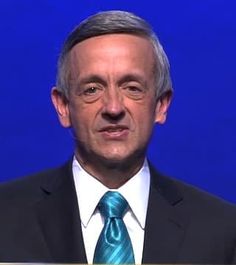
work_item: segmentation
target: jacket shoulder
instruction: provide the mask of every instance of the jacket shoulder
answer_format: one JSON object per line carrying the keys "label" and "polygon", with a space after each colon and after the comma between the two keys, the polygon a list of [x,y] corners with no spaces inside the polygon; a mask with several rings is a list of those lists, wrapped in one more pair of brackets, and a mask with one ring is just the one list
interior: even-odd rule
{"label": "jacket shoulder", "polygon": [[17,200],[19,202],[28,201],[29,198],[38,198],[38,196],[42,194],[42,188],[46,191],[51,189],[51,186],[55,187],[59,184],[64,181],[66,176],[71,174],[71,161],[69,161],[62,166],[45,170],[39,172],[31,175],[21,177],[17,179],[6,182],[0,183],[0,202]]}
{"label": "jacket shoulder", "polygon": [[212,218],[216,217],[221,218],[232,215],[236,221],[236,205],[225,200],[204,190],[192,185],[176,179],[169,177],[163,175],[158,172],[151,166],[152,184],[155,189],[171,204],[175,206],[181,210],[181,209],[187,213],[188,212],[193,216],[199,219],[201,215],[202,217],[207,216]]}

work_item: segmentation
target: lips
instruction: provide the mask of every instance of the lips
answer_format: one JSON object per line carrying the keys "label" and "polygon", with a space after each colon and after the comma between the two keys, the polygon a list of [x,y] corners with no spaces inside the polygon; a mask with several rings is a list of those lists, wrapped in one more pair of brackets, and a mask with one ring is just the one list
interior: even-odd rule
{"label": "lips", "polygon": [[100,129],[99,128],[99,132],[112,132],[110,133],[115,132],[120,132],[124,130],[127,130],[128,128],[127,126],[121,125],[109,125],[111,126],[106,126]]}
{"label": "lips", "polygon": [[126,126],[122,125],[110,125],[108,126],[102,127],[99,131],[105,138],[114,139],[122,139],[128,135],[128,130],[130,129]]}

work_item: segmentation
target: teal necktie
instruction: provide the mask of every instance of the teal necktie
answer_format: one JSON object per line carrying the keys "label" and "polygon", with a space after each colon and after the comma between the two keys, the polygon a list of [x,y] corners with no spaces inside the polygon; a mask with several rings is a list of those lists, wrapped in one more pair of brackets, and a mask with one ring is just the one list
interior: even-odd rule
{"label": "teal necktie", "polygon": [[130,238],[126,227],[122,218],[129,207],[127,202],[123,196],[119,192],[115,192],[107,191],[101,199],[98,205],[98,208],[101,214],[105,218],[105,223],[98,240],[95,251],[93,263],[96,264],[134,264],[134,257],[133,250]]}

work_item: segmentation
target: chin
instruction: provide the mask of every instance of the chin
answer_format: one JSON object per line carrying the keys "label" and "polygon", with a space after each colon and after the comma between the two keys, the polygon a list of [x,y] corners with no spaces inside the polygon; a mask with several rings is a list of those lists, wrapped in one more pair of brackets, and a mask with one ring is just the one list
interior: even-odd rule
{"label": "chin", "polygon": [[120,154],[118,155],[114,155],[106,156],[108,155],[103,156],[104,161],[106,161],[112,163],[121,163],[125,162],[128,158],[130,156],[121,156]]}
{"label": "chin", "polygon": [[126,149],[128,148],[117,147],[119,148],[111,148],[113,149],[108,148],[107,150],[102,151],[101,156],[105,158],[104,159],[112,161],[118,161],[116,162],[122,161],[124,161],[134,152],[130,152]]}
{"label": "chin", "polygon": [[145,154],[136,151],[132,152],[127,152],[127,149],[126,152],[120,150],[120,153],[119,151],[111,153],[112,152],[103,153],[103,155],[100,154],[100,160],[102,164],[103,162],[106,166],[111,167],[123,166],[125,167],[129,166],[133,164],[145,156]]}

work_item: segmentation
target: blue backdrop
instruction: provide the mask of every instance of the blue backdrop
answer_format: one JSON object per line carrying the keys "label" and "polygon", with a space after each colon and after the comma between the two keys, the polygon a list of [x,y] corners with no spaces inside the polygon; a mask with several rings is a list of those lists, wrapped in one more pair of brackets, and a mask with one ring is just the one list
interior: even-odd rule
{"label": "blue backdrop", "polygon": [[153,26],[165,48],[171,63],[171,69],[175,93],[166,125],[156,127],[148,154],[151,160],[165,174],[185,181],[231,201],[236,202],[235,180],[236,170],[236,70],[236,0],[200,0],[196,1],[182,0],[143,1],[127,0],[82,0],[70,1],[42,0],[0,0],[0,28],[1,38],[0,45],[1,97],[0,111],[1,115],[0,126],[0,159],[1,163],[0,180],[5,181],[61,164],[71,156],[73,151],[73,142],[68,131],[61,128],[50,100],[50,90],[55,81],[57,57],[62,43],[69,32],[78,22],[97,11],[112,9],[120,9],[134,12],[148,20]]}

